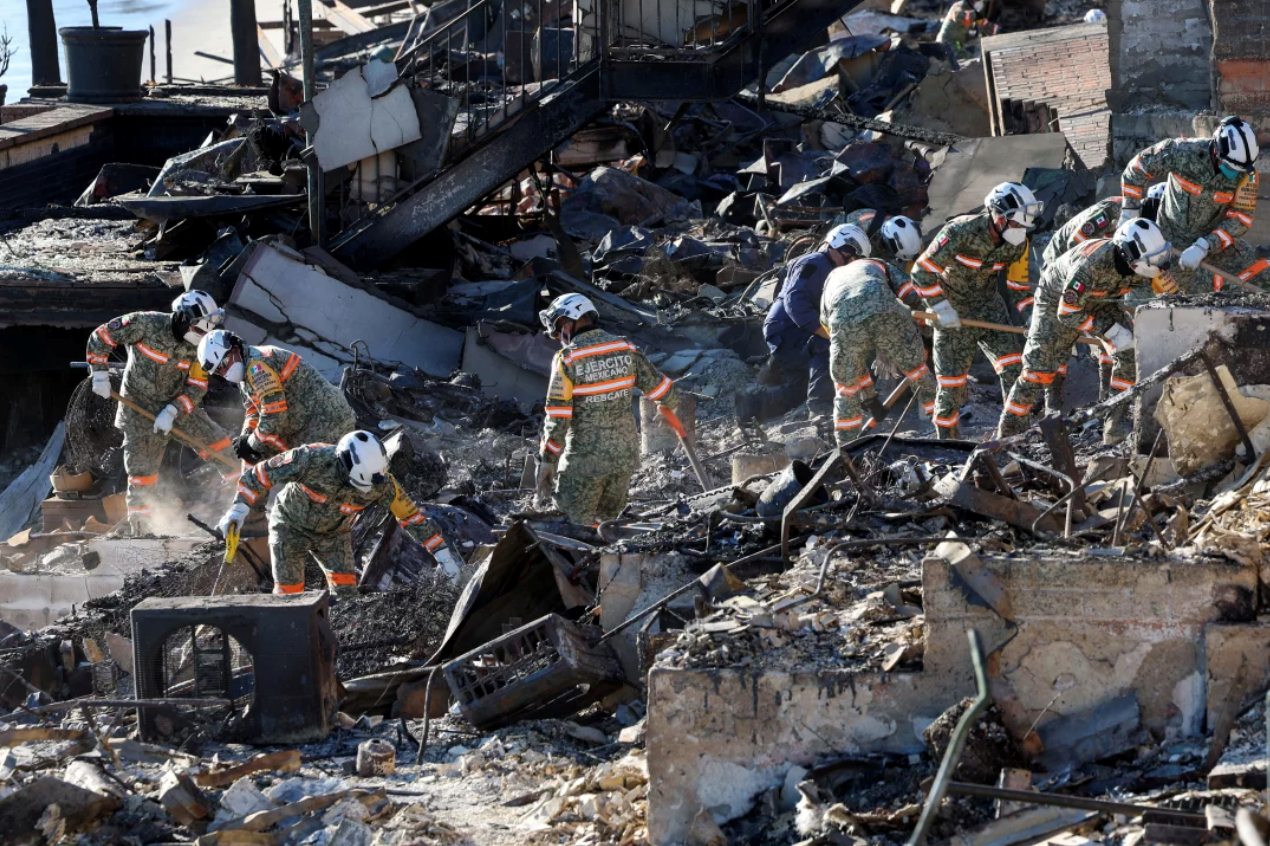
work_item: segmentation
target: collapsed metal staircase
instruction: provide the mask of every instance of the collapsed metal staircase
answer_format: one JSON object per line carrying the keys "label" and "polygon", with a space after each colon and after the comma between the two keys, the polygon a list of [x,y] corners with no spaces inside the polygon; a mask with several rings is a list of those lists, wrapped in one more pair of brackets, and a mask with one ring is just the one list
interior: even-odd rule
{"label": "collapsed metal staircase", "polygon": [[[537,2],[537,21],[544,21],[544,8],[562,0],[527,0],[510,15],[503,14],[511,3],[481,0],[424,39],[409,37],[397,57],[400,70],[433,90],[461,98],[462,105],[452,140],[452,159],[436,174],[414,182],[392,200],[347,228],[330,245],[331,252],[351,266],[364,269],[376,267],[482,200],[604,112],[611,102],[646,100],[707,101],[727,99],[759,77],[760,71],[804,45],[861,0],[754,0],[733,4],[702,0],[623,0],[577,0],[572,29],[540,31],[539,37],[506,22],[517,12],[529,19]],[[503,50],[504,62],[496,63],[483,48],[489,37],[501,23],[503,44],[520,48]],[[684,45],[668,48],[643,34],[651,30],[681,36]],[[532,65],[538,78],[555,75],[539,83],[518,84]],[[714,9],[711,15],[701,16],[701,5]]]}

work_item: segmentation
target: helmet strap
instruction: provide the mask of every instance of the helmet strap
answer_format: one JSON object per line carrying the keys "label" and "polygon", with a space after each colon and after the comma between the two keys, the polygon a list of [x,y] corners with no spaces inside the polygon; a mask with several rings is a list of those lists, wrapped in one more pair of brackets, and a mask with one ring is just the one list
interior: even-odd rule
{"label": "helmet strap", "polygon": [[1137,274],[1131,263],[1125,257],[1123,248],[1117,246],[1114,252],[1114,259],[1117,272],[1123,277],[1128,277]]}

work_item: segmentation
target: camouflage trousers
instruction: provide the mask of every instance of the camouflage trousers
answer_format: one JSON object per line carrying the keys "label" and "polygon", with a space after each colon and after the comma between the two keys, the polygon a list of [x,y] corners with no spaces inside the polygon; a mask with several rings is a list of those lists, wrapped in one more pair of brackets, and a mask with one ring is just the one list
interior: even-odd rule
{"label": "camouflage trousers", "polygon": [[[153,433],[153,422],[125,407],[118,422],[123,435],[124,464],[128,476],[126,498],[128,518],[135,533],[140,534],[153,529],[154,509],[159,500],[154,488],[159,483],[159,470],[170,436]],[[207,451],[200,451],[200,457],[208,460],[213,452],[221,454],[236,462],[231,449],[231,441],[227,433],[211,420],[204,409],[196,408],[191,414],[178,417],[173,429],[208,447]],[[229,471],[226,465],[219,467],[225,485],[236,484],[239,475],[238,471]]]}
{"label": "camouflage trousers", "polygon": [[620,515],[628,502],[630,481],[633,471],[623,470],[601,476],[581,476],[566,469],[556,475],[554,498],[555,505],[571,523],[578,525],[592,525],[613,519]]}
{"label": "camouflage trousers", "polygon": [[[1061,324],[1056,316],[1040,315],[1029,331],[1023,353],[1023,372],[1008,394],[998,427],[999,436],[1004,437],[1024,431],[1029,426],[1032,407],[1039,393],[1045,390],[1047,412],[1061,412],[1061,408],[1055,407],[1062,393],[1049,390],[1066,375],[1067,363],[1072,347],[1080,336],[1079,331]],[[1116,392],[1128,390],[1133,387],[1136,376],[1136,360],[1133,349],[1120,350],[1110,357],[1100,348],[1090,348],[1098,350],[1100,363],[1104,357],[1113,362],[1109,388]]]}
{"label": "camouflage trousers", "polygon": [[356,592],[357,578],[354,565],[351,532],[345,531],[323,534],[314,534],[290,527],[271,515],[269,522],[269,544],[275,595],[290,595],[303,593],[305,585],[305,566],[314,555],[326,578],[331,592],[337,595],[348,595]]}
{"label": "camouflage trousers", "polygon": [[[992,364],[999,377],[1003,396],[1008,394],[1018,378],[1022,362],[1019,340],[1015,334],[992,329],[964,327],[954,330],[936,327],[934,342],[934,360],[938,392],[935,405],[934,422],[941,439],[956,436],[961,406],[965,399],[970,370],[976,347],[980,348]],[[1005,324],[1010,324],[1006,303],[998,296],[994,296],[973,308],[963,308],[959,303],[953,303],[962,318]]]}
{"label": "camouflage trousers", "polygon": [[[1255,248],[1244,239],[1235,239],[1231,245],[1219,251],[1221,244],[1216,236],[1209,232],[1202,233],[1211,246],[1205,262],[1263,290],[1270,290],[1270,275],[1264,272],[1270,268],[1270,262],[1257,258]],[[1177,265],[1175,260],[1173,267],[1168,271],[1177,283],[1181,293],[1195,295],[1232,289],[1238,292],[1238,286],[1228,283],[1219,276],[1201,268],[1194,270],[1186,270]],[[1160,228],[1176,249],[1184,250],[1193,244],[1199,236],[1174,227],[1166,221],[1161,221]]]}
{"label": "camouflage trousers", "polygon": [[914,387],[923,391],[923,410],[929,414],[933,410],[936,384],[926,363],[926,351],[919,331],[911,316],[899,310],[872,315],[856,325],[845,327],[830,325],[830,371],[834,381],[836,393],[834,405],[835,442],[843,446],[860,432],[865,422],[862,403],[877,396],[869,366],[875,357],[882,357],[900,370]]}

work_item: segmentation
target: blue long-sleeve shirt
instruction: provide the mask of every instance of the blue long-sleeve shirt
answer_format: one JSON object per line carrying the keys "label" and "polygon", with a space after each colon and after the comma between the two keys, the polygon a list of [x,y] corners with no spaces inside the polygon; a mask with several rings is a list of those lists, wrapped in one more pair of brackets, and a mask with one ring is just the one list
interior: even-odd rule
{"label": "blue long-sleeve shirt", "polygon": [[770,308],[764,323],[764,336],[769,342],[787,332],[790,339],[798,338],[807,339],[820,327],[820,302],[826,279],[835,266],[826,252],[816,251],[799,257],[788,264],[784,281],[777,299]]}

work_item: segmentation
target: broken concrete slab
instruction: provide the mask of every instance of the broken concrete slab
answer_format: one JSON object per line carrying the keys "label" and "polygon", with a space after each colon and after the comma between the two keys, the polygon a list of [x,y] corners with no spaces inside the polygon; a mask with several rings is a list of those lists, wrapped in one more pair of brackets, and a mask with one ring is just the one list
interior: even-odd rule
{"label": "broken concrete slab", "polygon": [[66,440],[66,426],[63,422],[58,424],[36,461],[29,466],[0,493],[0,538],[8,539],[18,533],[30,520],[51,488],[49,477],[56,466]]}
{"label": "broken concrete slab", "polygon": [[1115,698],[1092,709],[1079,713],[1062,716],[1039,727],[1038,734],[1045,747],[1039,759],[1051,773],[1115,755],[1133,747],[1137,741],[1135,735],[1141,723],[1141,715],[1136,696],[1131,692]]}
{"label": "broken concrete slab", "polygon": [[46,809],[54,805],[60,809],[61,819],[66,822],[68,831],[74,831],[123,806],[118,797],[106,796],[51,776],[44,776],[24,785],[0,800],[0,827],[6,846],[42,846],[45,836],[35,827]]}
{"label": "broken concrete slab", "polygon": [[689,670],[657,667],[649,672],[647,743],[650,778],[648,820],[650,843],[682,842],[700,808],[706,808],[719,824],[748,812],[760,792],[781,787],[792,766],[809,766],[831,754],[859,755],[874,752],[915,755],[923,750],[921,731],[950,706],[973,691],[971,678],[939,678],[926,674],[864,674],[840,671],[752,672],[743,669]]}
{"label": "broken concrete slab", "polygon": [[228,303],[248,316],[231,316],[226,325],[252,344],[273,343],[299,350],[329,381],[338,382],[344,365],[353,363],[353,342],[363,341],[369,349],[370,357],[382,364],[394,363],[418,368],[431,377],[446,378],[459,367],[463,334],[419,317],[370,288],[353,286],[334,278],[304,256],[278,244],[260,244],[256,249],[237,280]]}
{"label": "broken concrete slab", "polygon": [[[1174,376],[1165,381],[1162,392],[1154,412],[1154,420],[1163,428],[1168,439],[1170,457],[1177,472],[1184,476],[1191,476],[1223,459],[1232,457],[1241,438],[1208,372],[1193,376]],[[1228,368],[1224,364],[1215,369],[1247,432],[1258,425],[1270,414],[1270,402],[1242,394]]]}
{"label": "broken concrete slab", "polygon": [[374,60],[347,73],[301,107],[301,123],[313,139],[313,148],[322,169],[328,172],[419,140],[422,136],[414,100],[406,83],[396,84],[397,72],[393,63]]}

